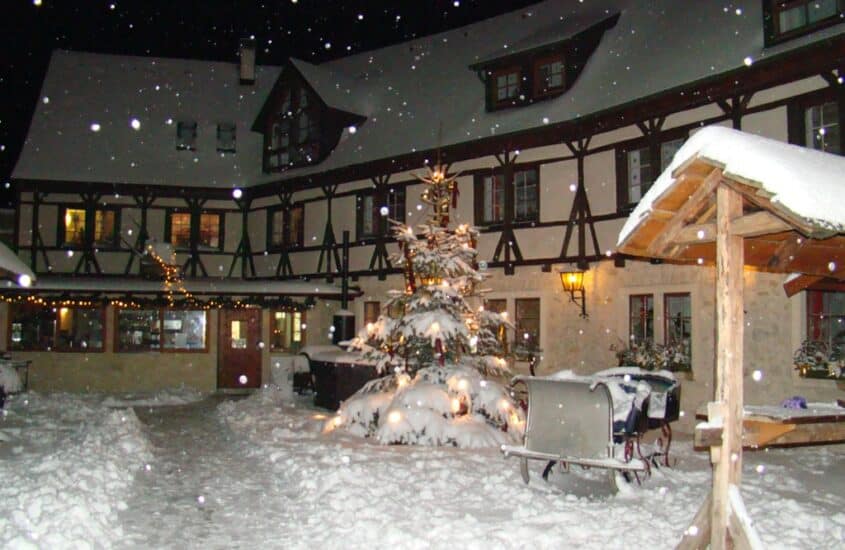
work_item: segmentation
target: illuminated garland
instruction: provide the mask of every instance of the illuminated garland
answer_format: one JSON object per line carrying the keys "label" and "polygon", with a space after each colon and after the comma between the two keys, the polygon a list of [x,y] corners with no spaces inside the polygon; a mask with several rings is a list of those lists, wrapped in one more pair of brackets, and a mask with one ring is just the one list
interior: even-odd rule
{"label": "illuminated garland", "polygon": [[92,308],[107,306],[123,309],[138,309],[167,307],[171,309],[199,309],[203,310],[220,309],[234,309],[265,308],[283,311],[300,312],[313,308],[317,301],[312,297],[308,297],[302,302],[298,302],[286,297],[273,297],[253,296],[237,299],[217,297],[203,301],[192,295],[188,298],[177,300],[167,296],[159,296],[151,298],[143,298],[128,296],[117,298],[102,297],[79,299],[70,298],[62,296],[54,297],[27,295],[0,295],[0,301],[16,305],[24,304],[49,308],[71,307]]}

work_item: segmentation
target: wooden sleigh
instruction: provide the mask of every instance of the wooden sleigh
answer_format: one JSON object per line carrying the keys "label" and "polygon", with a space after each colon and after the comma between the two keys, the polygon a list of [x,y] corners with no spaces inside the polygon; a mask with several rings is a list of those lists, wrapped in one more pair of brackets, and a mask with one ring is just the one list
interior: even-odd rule
{"label": "wooden sleigh", "polygon": [[[619,472],[639,477],[640,473],[647,474],[650,470],[648,460],[628,451],[634,447],[626,444],[623,457],[617,457],[613,423],[613,404],[610,391],[605,383],[585,380],[559,380],[520,376],[513,379],[513,384],[524,384],[528,393],[528,409],[523,446],[503,445],[501,449],[506,457],[519,457],[523,481],[529,482],[528,460],[540,460],[548,463],[543,475],[545,479],[554,464],[559,464],[566,470],[572,464],[588,468],[608,469],[612,474]],[[615,474],[610,477],[615,484]]]}

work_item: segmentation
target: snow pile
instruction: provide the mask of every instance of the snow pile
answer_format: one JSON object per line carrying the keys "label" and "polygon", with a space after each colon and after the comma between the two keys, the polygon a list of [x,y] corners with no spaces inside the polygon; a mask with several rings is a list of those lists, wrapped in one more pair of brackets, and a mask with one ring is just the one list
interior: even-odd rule
{"label": "snow pile", "polygon": [[0,363],[0,386],[6,394],[20,392],[22,389],[22,384],[19,376],[15,368],[9,365]]}
{"label": "snow pile", "polygon": [[[376,445],[340,430],[320,433],[321,414],[302,403],[284,402],[277,392],[265,390],[247,399],[221,405],[217,411],[250,468],[264,472],[265,466],[274,473],[273,482],[262,486],[272,497],[273,509],[257,532],[246,535],[258,541],[276,541],[281,547],[292,548],[508,548],[674,548],[704,499],[712,478],[706,453],[692,451],[691,441],[677,438],[671,448],[678,466],[658,469],[641,485],[611,496],[573,482],[602,472],[575,468],[568,474],[553,471],[548,484],[539,477],[545,462],[531,462],[531,485],[521,482],[517,460],[504,459],[498,450]],[[839,466],[845,458],[845,445],[748,453],[744,456],[742,495],[755,526],[766,548],[842,549],[845,539],[845,474]],[[233,541],[233,546],[248,547],[252,539]],[[262,510],[243,502],[252,514],[263,514]]]}
{"label": "snow pile", "polygon": [[160,390],[154,393],[133,393],[116,396],[108,396],[104,400],[102,405],[113,408],[121,408],[141,406],[148,407],[153,407],[179,405],[196,402],[205,398],[207,395],[192,388],[183,387]]}
{"label": "snow pile", "polygon": [[30,393],[10,401],[1,424],[6,441],[0,449],[4,456],[0,463],[0,546],[8,548],[25,548],[110,547],[122,538],[123,532],[117,520],[118,511],[126,508],[125,497],[137,470],[151,455],[148,443],[141,431],[141,425],[132,410],[111,410],[91,399],[64,395],[44,396]]}
{"label": "snow pile", "polygon": [[358,436],[372,437],[384,444],[446,445],[468,448],[489,447],[509,443],[521,434],[524,424],[524,416],[502,385],[483,378],[476,370],[467,367],[450,366],[446,367],[427,367],[418,370],[413,379],[405,374],[392,375],[372,381],[343,403],[336,417],[326,423],[327,429],[340,428]]}

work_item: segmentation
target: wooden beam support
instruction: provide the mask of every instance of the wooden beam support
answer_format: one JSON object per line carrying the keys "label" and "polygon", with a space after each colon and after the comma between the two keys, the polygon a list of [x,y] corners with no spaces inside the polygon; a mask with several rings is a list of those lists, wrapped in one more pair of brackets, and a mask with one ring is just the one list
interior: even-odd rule
{"label": "wooden beam support", "polygon": [[[742,216],[733,221],[733,234],[744,238],[753,237],[775,233],[780,233],[793,230],[791,226],[776,216],[765,210]],[[716,223],[705,223],[703,224],[695,224],[686,226],[679,230],[673,243],[678,245],[716,241]]]}
{"label": "wooden beam support", "polygon": [[739,486],[741,481],[742,455],[743,383],[743,344],[744,328],[743,309],[744,279],[743,275],[744,259],[744,249],[743,238],[733,234],[732,221],[742,215],[742,195],[727,185],[719,185],[717,189],[716,291],[717,313],[717,350],[715,399],[720,405],[724,415],[722,419],[723,433],[721,445],[711,450],[714,460],[710,543],[713,550],[729,549],[729,486],[734,485]]}
{"label": "wooden beam support", "polygon": [[704,199],[714,191],[723,177],[720,169],[714,169],[701,183],[683,205],[674,213],[672,218],[664,227],[659,235],[649,245],[646,251],[647,255],[653,257],[659,257],[668,246],[674,243],[674,240],[687,222],[704,203]]}
{"label": "wooden beam support", "polygon": [[791,297],[812,285],[824,279],[824,277],[807,275],[800,275],[790,280],[783,285],[787,297]]}

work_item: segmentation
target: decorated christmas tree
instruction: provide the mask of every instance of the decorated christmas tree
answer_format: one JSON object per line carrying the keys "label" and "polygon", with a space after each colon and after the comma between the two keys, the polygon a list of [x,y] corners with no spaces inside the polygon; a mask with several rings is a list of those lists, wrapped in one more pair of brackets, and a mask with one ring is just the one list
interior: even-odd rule
{"label": "decorated christmas tree", "polygon": [[396,223],[394,229],[400,252],[393,259],[404,272],[404,288],[390,291],[388,300],[378,320],[369,324],[348,346],[364,354],[385,376],[369,383],[343,404],[330,425],[388,443],[476,446],[498,445],[522,430],[523,412],[515,405],[503,385],[491,379],[507,373],[505,329],[509,324],[501,314],[484,310],[480,285],[485,278],[476,261],[477,230],[467,225],[450,228],[450,209],[456,205],[457,184],[454,176],[448,176],[439,164],[419,178],[425,185],[421,200],[430,208],[427,220],[415,228]]}

